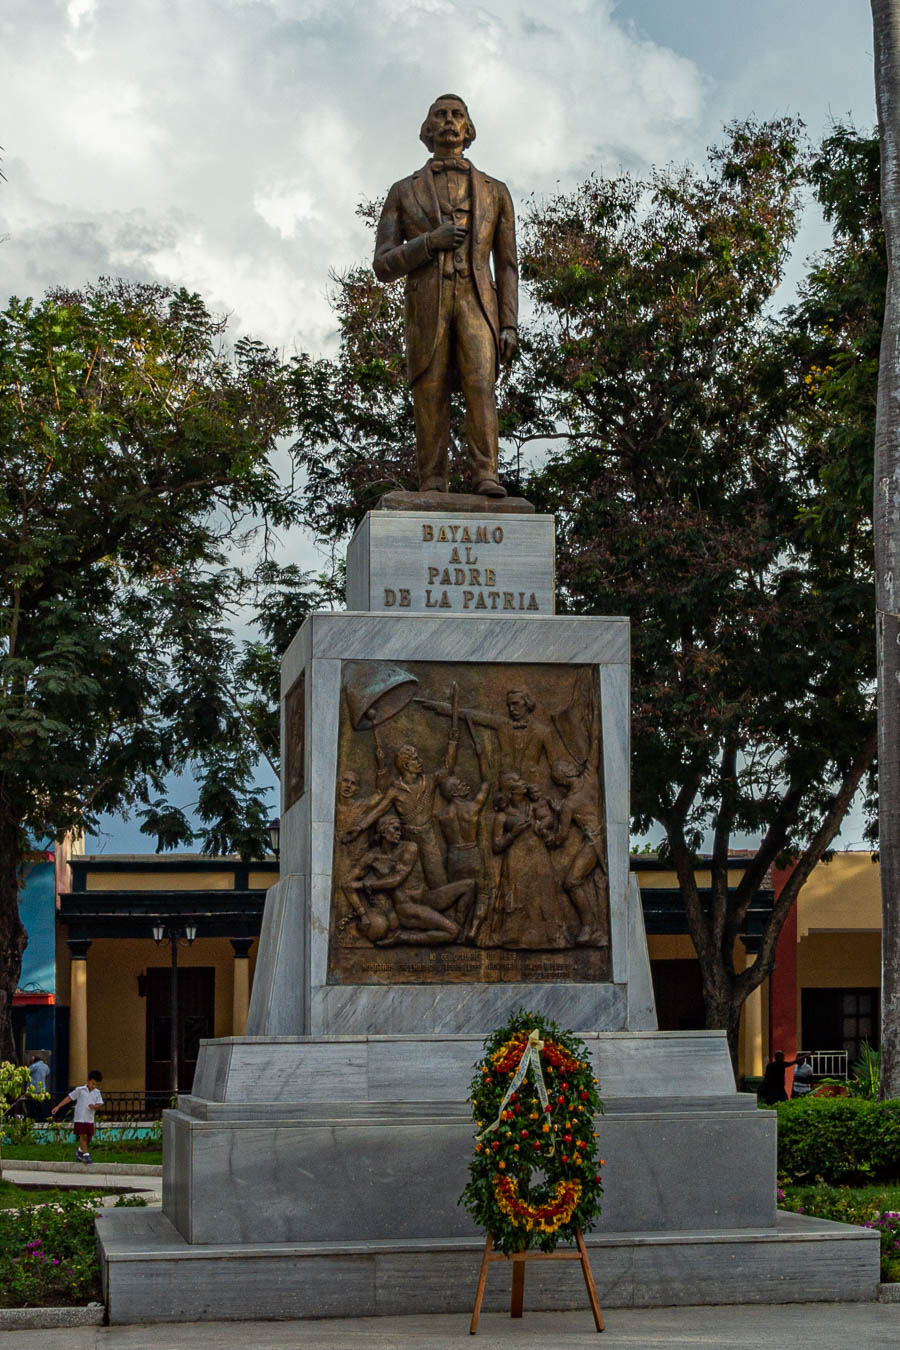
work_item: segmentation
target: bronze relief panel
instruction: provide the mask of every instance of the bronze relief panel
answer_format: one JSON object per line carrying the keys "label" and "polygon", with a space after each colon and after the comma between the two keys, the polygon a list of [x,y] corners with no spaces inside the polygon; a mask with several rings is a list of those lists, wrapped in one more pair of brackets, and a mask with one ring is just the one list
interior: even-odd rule
{"label": "bronze relief panel", "polygon": [[395,663],[343,662],[339,736],[329,964],[329,983],[608,981],[609,977],[609,887],[598,670],[594,667],[427,662]]}

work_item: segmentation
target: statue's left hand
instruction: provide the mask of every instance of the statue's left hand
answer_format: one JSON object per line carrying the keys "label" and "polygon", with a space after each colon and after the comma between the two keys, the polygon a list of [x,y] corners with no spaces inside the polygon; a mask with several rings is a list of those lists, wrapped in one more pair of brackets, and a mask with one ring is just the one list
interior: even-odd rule
{"label": "statue's left hand", "polygon": [[508,364],[511,360],[517,349],[518,342],[516,329],[512,328],[503,328],[500,333],[500,359],[503,364]]}

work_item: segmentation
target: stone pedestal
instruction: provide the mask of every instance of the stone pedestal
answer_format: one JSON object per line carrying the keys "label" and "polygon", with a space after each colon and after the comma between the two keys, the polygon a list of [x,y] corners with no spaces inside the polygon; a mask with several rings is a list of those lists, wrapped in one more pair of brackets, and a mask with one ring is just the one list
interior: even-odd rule
{"label": "stone pedestal", "polygon": [[[107,1211],[97,1224],[110,1322],[292,1317],[471,1310],[483,1237],[458,1205],[473,1141],[467,1090],[483,1038],[523,1006],[585,1036],[608,1112],[598,1123],[606,1186],[602,1219],[587,1240],[601,1301],[605,1306],[875,1298],[879,1242],[874,1232],[775,1214],[775,1117],[735,1090],[724,1032],[658,1033],[638,887],[628,868],[629,787],[628,624],[624,619],[553,616],[553,521],[509,500],[493,515],[489,502],[397,495],[361,524],[348,555],[347,593],[358,612],[311,615],[289,648],[282,665],[281,881],[268,894],[246,1037],[202,1042],[193,1091],[164,1117],[163,1211]],[[529,1307],[581,1307],[580,1273],[536,1268],[529,1278]],[[509,1288],[492,1275],[486,1307],[501,1307]]]}
{"label": "stone pedestal", "polygon": [[[485,1035],[521,1005],[536,1009],[577,1030],[648,1029],[656,1025],[638,894],[628,892],[628,623],[620,619],[501,616],[488,620],[470,616],[319,614],[309,617],[283,661],[285,776],[281,821],[281,881],[268,898],[248,1022],[250,1035],[452,1032]],[[603,763],[609,891],[609,946],[603,950],[563,949],[557,952],[501,953],[496,960],[512,975],[479,979],[482,953],[456,945],[383,954],[384,973],[357,983],[333,969],[335,888],[337,743],[349,679],[386,669],[424,684],[437,666],[444,686],[451,684],[454,671],[501,671],[499,717],[506,718],[501,698],[506,685],[541,678],[549,690],[558,679],[563,701],[575,676],[583,670],[596,682],[603,733]],[[608,974],[597,984],[590,968],[602,960]],[[404,977],[402,984],[390,979],[391,962]],[[304,785],[294,800],[289,784]]]}
{"label": "stone pedestal", "polygon": [[[420,1035],[325,1038],[229,1038],[207,1044],[193,1094],[165,1117],[164,1213],[189,1243],[333,1242],[475,1238],[478,1232],[457,1202],[466,1180],[473,1135],[467,1088],[481,1050],[481,1037]],[[735,1095],[727,1048],[721,1033],[584,1033],[607,1108],[599,1128],[609,1173],[598,1232],[716,1230],[774,1225],[775,1117],[756,1109],[754,1097]],[[730,1155],[741,1158],[741,1165],[710,1166]]]}
{"label": "stone pedestal", "polygon": [[392,612],[466,613],[474,615],[553,614],[555,606],[554,523],[553,516],[509,513],[502,516],[484,511],[451,513],[432,511],[382,510],[368,513],[352,538],[347,554],[347,603],[350,610]]}

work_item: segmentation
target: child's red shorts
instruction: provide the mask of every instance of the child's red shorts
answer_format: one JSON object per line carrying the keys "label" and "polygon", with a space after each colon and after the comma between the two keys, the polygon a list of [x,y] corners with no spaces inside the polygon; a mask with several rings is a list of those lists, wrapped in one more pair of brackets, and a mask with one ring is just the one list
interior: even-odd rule
{"label": "child's red shorts", "polygon": [[89,1142],[94,1133],[95,1127],[93,1123],[89,1122],[75,1122],[73,1126],[73,1130],[76,1136],[83,1136]]}

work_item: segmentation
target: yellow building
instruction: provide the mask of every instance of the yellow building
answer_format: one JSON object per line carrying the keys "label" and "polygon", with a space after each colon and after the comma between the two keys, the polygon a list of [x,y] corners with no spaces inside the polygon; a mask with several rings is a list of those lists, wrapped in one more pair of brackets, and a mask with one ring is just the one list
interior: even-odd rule
{"label": "yellow building", "polygon": [[[177,958],[176,1052],[180,1090],[190,1089],[200,1038],[244,1033],[266,889],[278,879],[277,860],[247,865],[237,858],[179,855],[71,856],[57,901],[56,985],[64,1029],[68,1004],[68,1060],[64,1034],[57,1037],[57,1086],[83,1081],[90,1066],[102,1069],[106,1094],[117,1094],[126,1113],[162,1106],[170,1099],[172,1078],[172,956]],[[816,867],[783,931],[775,973],[746,1003],[741,1032],[740,1073],[757,1077],[773,1050],[841,1051],[851,1064],[863,1039],[878,1044],[880,967],[880,871],[868,853],[843,853]],[[666,1030],[702,1028],[704,1015],[699,967],[689,935],[674,871],[650,855],[635,855],[631,862],[640,882],[660,1028]],[[774,874],[757,893],[734,951],[738,970],[754,958],[762,928],[787,874]],[[729,861],[730,885],[737,886],[747,859],[736,854]],[[702,898],[711,877],[701,866],[696,875]]]}
{"label": "yellow building", "polygon": [[[138,1095],[153,1094],[150,1105],[160,1105],[171,1096],[174,1048],[180,1090],[190,1090],[200,1038],[244,1033],[266,889],[279,879],[276,860],[249,865],[236,858],[183,855],[87,855],[69,858],[69,887],[57,899],[57,987],[61,1004],[68,1002],[68,1065],[56,1082],[82,1083],[90,1067],[101,1069],[105,1094],[132,1094],[139,1109]],[[172,1034],[173,964],[177,1001],[174,1047]],[[65,1059],[65,1045],[57,1044],[57,1057]]]}
{"label": "yellow building", "polygon": [[[881,900],[879,866],[869,852],[838,853],[814,869],[782,931],[777,950],[776,970],[746,1002],[741,1027],[740,1074],[757,1078],[775,1049],[782,1049],[789,1060],[798,1049],[819,1055],[833,1054],[829,1070],[853,1064],[863,1040],[876,1047],[880,1040]],[[641,854],[631,859],[640,880],[660,1029],[690,1029],[704,1026],[699,964],[687,932],[674,871]],[[735,966],[739,970],[755,958],[761,926],[791,872],[773,870],[769,886],[757,892],[745,932],[735,947]],[[746,861],[737,854],[729,860],[730,884],[736,886]],[[709,873],[700,870],[696,876],[701,890],[710,884]],[[666,905],[655,901],[658,893],[668,898]]]}

